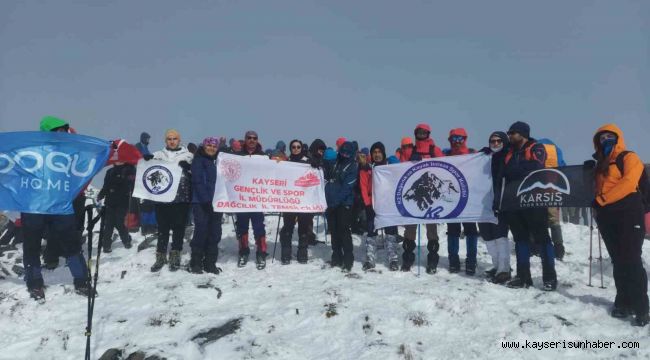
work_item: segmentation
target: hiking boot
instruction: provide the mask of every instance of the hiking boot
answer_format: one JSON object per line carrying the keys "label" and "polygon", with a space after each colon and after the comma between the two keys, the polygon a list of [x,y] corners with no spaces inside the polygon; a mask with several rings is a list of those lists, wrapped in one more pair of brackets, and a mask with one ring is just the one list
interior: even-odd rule
{"label": "hiking boot", "polygon": [[222,271],[222,269],[216,266],[216,257],[213,262],[210,258],[206,257],[203,261],[203,270],[207,273],[216,274],[220,274]]}
{"label": "hiking boot", "polygon": [[169,262],[169,270],[172,271],[176,271],[180,268],[181,256],[180,251],[176,250],[172,250],[170,251]]}
{"label": "hiking boot", "polygon": [[132,241],[130,240],[128,241],[123,241],[124,248],[129,249],[133,248],[132,247]]}
{"label": "hiking boot", "polygon": [[531,286],[532,286],[532,280],[525,280],[518,276],[515,277],[515,278],[508,282],[506,284],[507,287],[516,289],[517,288],[527,288]]}
{"label": "hiking boot", "polygon": [[104,246],[103,248],[103,252],[106,253],[112,253],[112,247],[110,246]]}
{"label": "hiking boot", "polygon": [[364,262],[364,264],[362,266],[362,270],[367,271],[375,268],[375,264],[370,262]]}
{"label": "hiking boot", "polygon": [[508,281],[511,280],[511,274],[508,272],[500,272],[502,273],[497,273],[496,275],[492,277],[492,282],[495,284],[504,284]]}
{"label": "hiking boot", "polygon": [[399,263],[396,261],[391,261],[389,264],[389,270],[391,271],[395,271],[399,270]]}
{"label": "hiking boot", "polygon": [[266,266],[266,258],[267,254],[263,252],[256,252],[256,266],[257,270],[263,270]]}
{"label": "hiking boot", "polygon": [[650,314],[646,313],[641,315],[636,315],[632,323],[633,326],[643,327],[647,325],[650,321],[649,315]]}
{"label": "hiking boot", "polygon": [[615,318],[627,318],[631,313],[630,309],[627,308],[614,306],[611,311],[610,315]]}
{"label": "hiking boot", "polygon": [[150,270],[152,271],[150,272],[157,272],[161,270],[163,266],[167,263],[167,258],[166,253],[156,252],[156,259]]}
{"label": "hiking boot", "polygon": [[547,280],[543,282],[542,290],[547,291],[552,291],[556,290],[557,286],[557,280]]}
{"label": "hiking boot", "polygon": [[401,267],[401,271],[404,272],[410,272],[411,270],[411,268],[412,264],[404,263],[403,263]]}
{"label": "hiking boot", "polygon": [[431,275],[436,273],[437,271],[437,267],[435,267],[427,266],[425,272],[426,270],[426,273]]}
{"label": "hiking boot", "polygon": [[555,259],[560,260],[558,261],[563,261],[563,258],[565,254],[565,249],[563,245],[564,244],[556,244],[554,247]]}
{"label": "hiking boot", "polygon": [[33,288],[28,288],[28,292],[29,292],[31,298],[37,301],[45,300],[45,296],[44,287],[35,287]]}
{"label": "hiking boot", "polygon": [[59,265],[59,260],[57,257],[56,260],[50,260],[45,262],[44,267],[48,270],[55,270]]}
{"label": "hiking boot", "polygon": [[196,252],[192,252],[190,261],[188,269],[189,272],[195,274],[202,274],[203,272],[203,254],[201,253]]}
{"label": "hiking boot", "polygon": [[489,278],[491,279],[495,277],[497,273],[497,268],[491,268],[493,269],[486,270],[484,273],[485,277]]}
{"label": "hiking boot", "polygon": [[450,264],[449,267],[449,273],[459,273],[460,271],[460,265],[458,264]]}
{"label": "hiking boot", "polygon": [[475,266],[466,266],[465,273],[470,276],[474,276],[476,272],[476,270]]}
{"label": "hiking boot", "polygon": [[94,292],[94,297],[99,295],[96,291],[93,291],[93,289],[90,285],[90,281],[86,280],[80,281],[75,280],[74,289],[75,287],[75,293],[82,296],[87,297],[92,296]]}
{"label": "hiking boot", "polygon": [[238,263],[238,267],[240,268],[245,267],[247,263],[249,258],[249,254],[242,254],[239,256]]}

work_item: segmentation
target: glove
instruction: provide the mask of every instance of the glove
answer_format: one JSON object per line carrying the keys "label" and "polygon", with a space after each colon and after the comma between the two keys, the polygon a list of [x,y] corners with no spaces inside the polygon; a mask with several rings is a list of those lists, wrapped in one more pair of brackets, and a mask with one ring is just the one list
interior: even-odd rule
{"label": "glove", "polygon": [[148,155],[144,155],[143,157],[145,161],[147,161],[152,160],[154,156],[151,154],[146,154]]}
{"label": "glove", "polygon": [[186,171],[190,171],[191,169],[191,165],[187,161],[183,160],[178,163],[178,164],[182,169]]}
{"label": "glove", "polygon": [[490,148],[488,147],[483,147],[479,152],[484,154],[487,155],[493,154],[492,153],[492,152]]}
{"label": "glove", "polygon": [[583,162],[583,169],[588,170],[594,169],[596,166],[596,161],[594,160],[587,160]]}

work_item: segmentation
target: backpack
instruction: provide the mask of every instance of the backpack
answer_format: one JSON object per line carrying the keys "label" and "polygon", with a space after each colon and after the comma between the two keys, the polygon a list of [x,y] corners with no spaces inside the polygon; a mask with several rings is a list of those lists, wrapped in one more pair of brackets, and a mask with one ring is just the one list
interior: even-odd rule
{"label": "backpack", "polygon": [[[642,200],[644,204],[646,213],[650,212],[650,178],[647,169],[644,164],[644,169],[639,180],[637,188],[642,197]],[[624,156],[632,151],[623,151],[617,156],[615,161],[618,169],[622,176],[624,173]]]}

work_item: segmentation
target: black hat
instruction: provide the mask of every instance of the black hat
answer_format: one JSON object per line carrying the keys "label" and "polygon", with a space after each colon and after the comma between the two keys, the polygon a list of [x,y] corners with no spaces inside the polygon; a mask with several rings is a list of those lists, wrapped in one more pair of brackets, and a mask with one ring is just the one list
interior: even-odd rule
{"label": "black hat", "polygon": [[508,133],[518,133],[525,138],[530,138],[530,126],[526,123],[525,122],[517,121],[510,126]]}

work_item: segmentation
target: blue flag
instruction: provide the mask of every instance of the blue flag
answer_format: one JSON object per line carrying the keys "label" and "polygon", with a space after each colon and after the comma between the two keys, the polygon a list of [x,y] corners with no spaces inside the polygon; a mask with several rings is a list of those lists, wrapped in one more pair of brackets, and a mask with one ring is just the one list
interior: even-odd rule
{"label": "blue flag", "polygon": [[8,210],[41,214],[73,214],[72,201],[105,165],[109,156],[110,148],[108,141],[83,135],[53,132],[0,132],[0,210]]}

